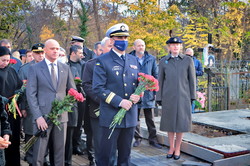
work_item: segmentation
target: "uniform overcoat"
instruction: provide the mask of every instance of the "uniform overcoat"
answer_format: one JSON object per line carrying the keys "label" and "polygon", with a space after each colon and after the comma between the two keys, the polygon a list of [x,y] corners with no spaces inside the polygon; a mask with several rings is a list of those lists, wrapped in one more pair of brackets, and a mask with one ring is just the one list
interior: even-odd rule
{"label": "uniform overcoat", "polygon": [[[23,125],[24,133],[26,134],[33,135],[33,127],[32,122],[33,124],[32,117],[32,113],[31,113],[28,105],[26,96],[23,96],[23,99],[21,103],[20,102],[20,106],[21,110],[26,110],[27,114],[28,115],[24,118],[23,119]],[[27,80],[28,76],[28,71],[30,67],[30,66],[35,64],[35,61],[34,60],[21,66],[21,68],[19,70],[18,74],[21,80]]]}
{"label": "uniform overcoat", "polygon": [[161,59],[159,66],[159,85],[160,89],[157,95],[157,101],[162,101],[162,113],[160,125],[160,130],[164,131],[173,132],[187,132],[191,130],[191,122],[192,124],[191,115],[191,100],[195,98],[195,89],[196,85],[195,76],[195,70],[193,61],[191,57],[180,54],[177,58],[173,58],[169,55]]}

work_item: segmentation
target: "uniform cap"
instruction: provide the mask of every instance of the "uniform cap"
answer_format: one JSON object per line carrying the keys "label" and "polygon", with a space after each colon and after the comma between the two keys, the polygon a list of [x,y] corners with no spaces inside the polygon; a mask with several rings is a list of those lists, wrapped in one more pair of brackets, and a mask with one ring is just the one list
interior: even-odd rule
{"label": "uniform cap", "polygon": [[128,25],[123,23],[118,23],[120,24],[116,24],[111,27],[107,30],[106,35],[107,37],[120,36],[129,36],[129,29]]}
{"label": "uniform cap", "polygon": [[27,50],[25,49],[21,49],[19,50],[20,56],[26,56],[26,54]]}
{"label": "uniform cap", "polygon": [[35,44],[33,45],[31,50],[34,52],[43,52],[44,51],[43,47],[44,49],[44,44],[40,43]]}
{"label": "uniform cap", "polygon": [[82,42],[82,43],[86,40],[82,38],[83,37],[75,36],[71,36],[71,41]]}
{"label": "uniform cap", "polygon": [[0,56],[9,55],[10,55],[10,51],[7,47],[1,46],[0,47]]}
{"label": "uniform cap", "polygon": [[178,37],[171,37],[170,39],[166,41],[166,44],[175,43],[183,43],[183,41]]}

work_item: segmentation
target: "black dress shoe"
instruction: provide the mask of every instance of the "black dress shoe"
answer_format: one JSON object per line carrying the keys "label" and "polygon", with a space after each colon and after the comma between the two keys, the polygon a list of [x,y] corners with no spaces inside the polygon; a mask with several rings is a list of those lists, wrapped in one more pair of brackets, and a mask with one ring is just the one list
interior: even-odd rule
{"label": "black dress shoe", "polygon": [[96,166],[95,162],[94,161],[90,161],[89,164],[89,166]]}
{"label": "black dress shoe", "polygon": [[75,148],[74,150],[73,148],[73,154],[78,155],[84,155],[84,151],[83,153],[79,148]]}
{"label": "black dress shoe", "polygon": [[44,162],[43,166],[51,166],[49,161],[45,161],[47,162]]}
{"label": "black dress shoe", "polygon": [[175,154],[167,154],[166,158],[172,158],[174,155]]}
{"label": "black dress shoe", "polygon": [[179,160],[180,159],[180,155],[173,155],[174,160]]}
{"label": "black dress shoe", "polygon": [[135,142],[133,143],[133,147],[137,147],[141,144],[141,140],[139,139],[135,140]]}
{"label": "black dress shoe", "polygon": [[161,149],[163,147],[161,145],[153,141],[149,143],[151,145],[156,148]]}

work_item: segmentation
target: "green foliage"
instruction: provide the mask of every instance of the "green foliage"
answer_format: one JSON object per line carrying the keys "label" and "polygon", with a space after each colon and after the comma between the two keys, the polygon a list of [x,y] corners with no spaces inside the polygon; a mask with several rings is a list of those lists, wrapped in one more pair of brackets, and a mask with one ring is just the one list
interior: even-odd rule
{"label": "green foliage", "polygon": [[0,3],[0,38],[9,38],[13,36],[15,31],[15,24],[19,21],[25,20],[24,19],[24,14],[22,11],[30,6],[30,2],[25,0],[2,0]]}
{"label": "green foliage", "polygon": [[87,10],[82,0],[78,1],[80,2],[81,10],[78,10],[77,13],[79,17],[80,21],[79,29],[80,31],[80,35],[82,38],[86,38],[87,34],[88,36],[87,23],[88,19]]}
{"label": "green foliage", "polygon": [[60,125],[60,121],[57,119],[65,112],[72,112],[72,110],[71,110],[74,105],[74,104],[76,101],[73,96],[67,95],[67,97],[66,95],[62,101],[60,101],[56,99],[52,102],[52,110],[47,116],[54,124],[58,126]]}

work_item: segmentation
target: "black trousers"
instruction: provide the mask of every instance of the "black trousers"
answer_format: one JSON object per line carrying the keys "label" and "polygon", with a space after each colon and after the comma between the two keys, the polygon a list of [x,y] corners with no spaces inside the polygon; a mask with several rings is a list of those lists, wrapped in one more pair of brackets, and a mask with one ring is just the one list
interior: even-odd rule
{"label": "black trousers", "polygon": [[[154,121],[154,113],[152,108],[143,108],[145,119],[146,124],[148,129],[149,135],[149,142],[156,141],[157,141],[156,130],[156,129]],[[140,113],[141,109],[138,109],[138,126],[137,124],[134,137],[136,140],[141,139],[142,139],[142,137],[140,133]]]}
{"label": "black trousers", "polygon": [[114,160],[114,153],[118,150],[117,166],[131,166],[130,158],[131,148],[131,144],[134,136],[135,128],[136,127],[124,128],[115,128],[109,140],[108,138],[109,136],[111,131],[112,130],[107,127],[101,127],[101,134],[100,143],[102,147],[102,148],[99,154],[99,158],[97,162],[97,166],[115,166],[110,164],[113,163],[114,165],[114,162],[110,160]]}
{"label": "black trousers", "polygon": [[68,125],[67,130],[66,140],[65,149],[65,166],[71,166],[72,164],[72,160],[73,144],[73,138],[74,128],[76,127],[69,127]]}
{"label": "black trousers", "polygon": [[84,132],[86,135],[86,140],[87,150],[86,148],[87,152],[89,161],[94,161],[94,155],[93,140],[93,135],[91,125],[89,111],[87,107],[84,115],[84,124],[83,129],[84,127]]}
{"label": "black trousers", "polygon": [[85,150],[81,148],[83,147],[82,146],[83,142],[81,138],[81,135],[83,131],[83,122],[85,110],[85,103],[87,102],[78,102],[78,114],[77,127],[74,128],[73,137],[73,149],[80,148],[81,150]]}
{"label": "black trousers", "polygon": [[21,165],[20,156],[20,118],[18,115],[14,120],[13,114],[9,114],[8,119],[8,121],[10,124],[12,132],[12,136],[10,138],[11,145],[7,148],[5,150],[5,154],[6,166],[19,166]]}

